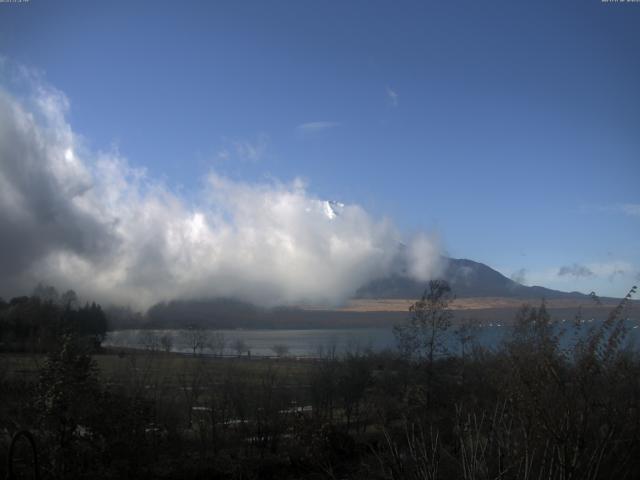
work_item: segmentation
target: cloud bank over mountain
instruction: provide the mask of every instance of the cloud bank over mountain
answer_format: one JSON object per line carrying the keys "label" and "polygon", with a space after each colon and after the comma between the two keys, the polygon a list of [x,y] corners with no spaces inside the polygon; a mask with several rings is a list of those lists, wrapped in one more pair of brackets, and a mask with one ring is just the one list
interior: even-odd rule
{"label": "cloud bank over mountain", "polygon": [[594,275],[592,271],[586,266],[575,263],[574,264],[562,266],[559,270],[558,273],[559,276],[588,277]]}
{"label": "cloud bank over mountain", "polygon": [[[0,281],[0,294],[5,297],[29,291],[40,280],[64,288],[75,288],[82,295],[144,308],[158,301],[179,298],[231,296],[266,304],[306,302],[341,303],[366,281],[389,274],[402,239],[390,220],[374,218],[359,206],[326,201],[310,193],[301,180],[284,183],[273,181],[257,184],[238,182],[214,173],[209,174],[196,201],[188,201],[162,183],[150,178],[143,169],[135,168],[117,151],[93,152],[73,130],[68,121],[69,102],[63,94],[29,72],[22,72],[23,94],[0,86],[0,261],[3,271]],[[425,235],[408,242],[414,278],[424,280],[437,273],[440,256],[439,242]]]}

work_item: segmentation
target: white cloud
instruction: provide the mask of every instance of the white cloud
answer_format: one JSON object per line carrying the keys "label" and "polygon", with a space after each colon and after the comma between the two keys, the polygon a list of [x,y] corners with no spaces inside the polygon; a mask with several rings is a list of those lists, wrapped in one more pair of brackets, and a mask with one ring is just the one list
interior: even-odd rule
{"label": "white cloud", "polygon": [[586,266],[575,263],[571,265],[565,265],[559,268],[558,273],[559,276],[584,277],[589,277],[595,274]]}
{"label": "white cloud", "polygon": [[339,122],[327,121],[317,121],[315,122],[310,122],[301,124],[296,127],[297,131],[303,134],[312,134],[335,128],[341,125]]}
{"label": "white cloud", "polygon": [[[64,288],[74,288],[87,297],[145,307],[165,299],[223,296],[233,296],[260,303],[341,302],[367,281],[387,274],[400,245],[399,234],[390,222],[373,218],[358,205],[330,203],[310,193],[302,181],[251,183],[234,181],[212,172],[196,202],[187,202],[164,185],[148,177],[144,170],[135,168],[118,152],[93,152],[86,148],[66,120],[69,101],[59,92],[39,82],[30,98],[18,98],[0,87],[0,263],[3,267],[0,295],[8,296],[29,291],[39,280]],[[439,257],[439,246],[435,240],[422,236],[411,246],[415,274],[426,279],[433,270],[431,262]],[[259,137],[257,143],[232,143],[232,152],[249,160],[260,159],[268,139]]]}
{"label": "white cloud", "polygon": [[256,162],[263,158],[267,151],[269,140],[268,134],[259,134],[255,141],[238,141],[234,142],[236,153],[240,159]]}
{"label": "white cloud", "polygon": [[637,266],[628,261],[620,260],[613,260],[602,262],[592,262],[581,264],[567,264],[563,275],[558,274],[563,270],[563,266],[554,266],[546,268],[527,270],[528,285],[538,285],[565,291],[580,291],[584,293],[594,291],[601,296],[608,296],[619,297],[625,294],[630,286],[634,283],[634,275],[638,270]]}
{"label": "white cloud", "polygon": [[634,217],[640,217],[640,204],[636,203],[619,203],[603,206],[583,205],[581,208],[582,211],[586,213],[601,213],[599,212],[608,213],[612,213],[623,214]]}
{"label": "white cloud", "polygon": [[389,102],[391,106],[396,107],[398,106],[398,100],[399,96],[396,91],[389,87],[387,87],[386,90],[387,97]]}
{"label": "white cloud", "polygon": [[418,234],[409,244],[407,250],[408,272],[411,277],[419,281],[425,281],[437,277],[442,271],[443,264],[442,263],[440,243],[438,238],[434,236],[428,236],[424,234]]}
{"label": "white cloud", "polygon": [[617,209],[623,213],[631,216],[640,217],[640,204],[624,203],[626,204],[621,204],[617,205]]}
{"label": "white cloud", "polygon": [[255,139],[251,140],[245,139],[238,139],[228,142],[228,145],[217,152],[215,156],[218,161],[223,161],[235,160],[247,162],[257,162],[263,159],[267,155],[270,141],[270,137],[266,134],[262,133],[257,135]]}
{"label": "white cloud", "polygon": [[520,268],[511,274],[510,279],[513,281],[522,285],[526,285],[527,281],[527,269],[523,268]]}
{"label": "white cloud", "polygon": [[596,275],[603,278],[606,278],[610,281],[614,281],[618,277],[622,277],[626,276],[635,269],[631,263],[623,261],[611,261],[608,262],[588,264],[589,269]]}

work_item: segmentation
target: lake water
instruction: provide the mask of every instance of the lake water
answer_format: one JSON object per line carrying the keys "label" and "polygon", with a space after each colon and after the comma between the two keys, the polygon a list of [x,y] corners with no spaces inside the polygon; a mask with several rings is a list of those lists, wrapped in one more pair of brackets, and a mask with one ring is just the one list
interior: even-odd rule
{"label": "lake water", "polygon": [[[248,350],[252,356],[275,356],[275,346],[282,346],[286,349],[287,355],[299,357],[316,357],[334,350],[338,355],[370,349],[376,351],[397,348],[397,343],[391,328],[356,328],[352,329],[311,329],[269,330],[261,329],[205,331],[205,343],[210,344],[201,351],[210,354],[219,353],[220,340],[224,341],[223,355],[236,355],[235,345],[239,340],[246,346],[244,356]],[[187,330],[119,330],[108,333],[103,346],[136,348],[143,349],[151,347],[161,349],[160,338],[164,336],[169,337],[171,344],[171,352],[191,353],[190,339],[191,333]],[[495,325],[486,325],[475,329],[475,343],[490,348],[496,348],[502,340],[511,330],[511,326]],[[628,332],[626,343],[636,350],[640,349],[640,329],[637,321],[628,320],[627,324]],[[454,334],[452,327],[445,338],[449,353],[458,354],[461,348],[459,337]],[[570,345],[574,338],[574,327],[568,322],[558,326],[566,330],[561,343],[565,346]],[[596,322],[583,326],[582,333],[595,326]]]}

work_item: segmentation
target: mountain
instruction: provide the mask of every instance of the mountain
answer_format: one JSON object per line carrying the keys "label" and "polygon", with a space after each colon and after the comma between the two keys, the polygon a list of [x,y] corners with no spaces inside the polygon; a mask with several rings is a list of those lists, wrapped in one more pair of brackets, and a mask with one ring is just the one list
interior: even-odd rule
{"label": "mountain", "polygon": [[108,320],[109,330],[136,329],[170,329],[191,327],[225,329],[299,329],[348,328],[392,325],[404,319],[407,312],[372,311],[307,310],[299,307],[262,307],[234,299],[218,298],[217,299],[177,300],[155,304],[144,316],[125,309],[108,309],[106,312]]}
{"label": "mountain", "polygon": [[[563,292],[537,286],[525,286],[510,279],[486,265],[481,263],[466,259],[442,258],[446,266],[438,279],[448,281],[456,297],[501,297],[530,299],[585,298],[585,295],[577,292]],[[356,293],[356,298],[397,298],[408,299],[419,298],[425,290],[427,282],[417,281],[405,274],[406,269],[401,263],[396,270],[398,273],[372,281],[358,289]]]}
{"label": "mountain", "polygon": [[[124,311],[108,311],[110,329],[135,328],[182,328],[187,325],[214,328],[340,328],[364,326],[388,326],[403,320],[406,316],[406,307],[398,311],[354,310],[330,309],[309,309],[301,307],[284,307],[268,308],[251,304],[237,299],[219,298],[215,299],[176,300],[157,304],[150,309],[144,317]],[[537,301],[543,298],[549,300],[564,299],[587,300],[589,296],[576,292],[563,292],[537,286],[524,286],[508,278],[484,264],[466,259],[442,258],[444,267],[440,279],[447,281],[458,298],[498,297]],[[417,299],[423,294],[428,282],[417,281],[408,276],[405,259],[399,257],[392,275],[372,281],[358,289],[355,299]],[[490,321],[506,321],[514,316],[513,308],[484,307],[473,311],[474,318]],[[575,315],[575,307],[555,309],[562,318]],[[599,312],[593,311],[588,314],[596,317]]]}

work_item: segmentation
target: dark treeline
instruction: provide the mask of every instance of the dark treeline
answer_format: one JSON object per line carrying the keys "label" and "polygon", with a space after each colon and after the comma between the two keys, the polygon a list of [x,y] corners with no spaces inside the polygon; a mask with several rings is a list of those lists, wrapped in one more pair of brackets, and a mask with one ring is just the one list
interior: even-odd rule
{"label": "dark treeline", "polygon": [[[497,350],[486,350],[475,344],[472,324],[451,326],[450,289],[441,282],[432,282],[422,298],[413,305],[408,319],[396,327],[399,351],[378,353],[354,349],[341,358],[329,347],[317,361],[224,359],[195,355],[187,357],[166,353],[152,343],[147,351],[90,356],[73,332],[65,333],[31,378],[2,371],[1,427],[9,433],[28,428],[36,438],[42,478],[359,479],[588,479],[634,479],[640,471],[640,361],[637,351],[624,349],[625,311],[634,288],[605,321],[591,326],[576,319],[575,329],[588,328],[569,349],[561,347],[558,329],[544,305],[522,307],[505,342]],[[459,356],[447,356],[442,333],[453,327],[464,352]]]}
{"label": "dark treeline", "polygon": [[[178,300],[156,304],[143,314],[127,308],[115,307],[105,309],[109,330],[136,329],[182,329],[186,326],[208,329],[329,329],[369,327],[390,327],[406,319],[406,312],[398,311],[348,311],[324,309],[305,309],[297,307],[263,307],[229,298],[219,298],[206,300]],[[479,323],[510,323],[513,319],[516,308],[483,308],[473,310],[473,320]],[[595,318],[599,320],[606,318],[608,306],[595,304],[586,304],[582,311],[585,318]],[[548,310],[554,317],[570,319],[575,315],[575,308],[554,306]],[[463,322],[469,315],[469,309],[454,310],[452,312],[455,322]],[[606,298],[607,305],[615,304],[614,300]]]}
{"label": "dark treeline", "polygon": [[186,325],[206,329],[233,329],[238,328],[253,329],[272,329],[303,328],[310,329],[333,328],[355,328],[363,326],[390,326],[406,317],[405,312],[350,312],[326,310],[310,310],[297,307],[281,306],[268,308],[229,298],[203,300],[178,300],[154,304],[144,315],[127,308],[112,307],[106,310],[110,330],[133,329],[183,329]]}
{"label": "dark treeline", "polygon": [[74,290],[69,290],[60,295],[53,287],[38,285],[31,296],[15,297],[6,302],[0,298],[0,351],[27,352],[49,352],[56,348],[64,334],[73,332],[80,338],[84,339],[94,349],[98,349],[106,334],[107,328],[107,319],[101,307],[94,302],[81,305]]}
{"label": "dark treeline", "polygon": [[403,319],[407,315],[402,312],[346,312],[326,310],[307,310],[297,307],[282,306],[267,308],[234,299],[222,298],[206,300],[180,300],[155,304],[142,317],[123,310],[110,310],[108,313],[110,329],[142,328],[163,329],[180,329],[187,325],[213,329],[255,328],[259,329],[288,328],[343,328],[378,325],[388,326]]}

